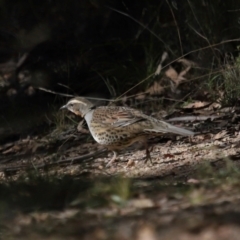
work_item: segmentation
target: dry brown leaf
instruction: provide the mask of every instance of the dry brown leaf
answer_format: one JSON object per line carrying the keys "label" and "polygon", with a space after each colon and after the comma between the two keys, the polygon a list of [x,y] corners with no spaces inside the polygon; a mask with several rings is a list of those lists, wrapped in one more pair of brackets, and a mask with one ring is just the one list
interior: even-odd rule
{"label": "dry brown leaf", "polygon": [[138,100],[144,100],[146,96],[146,94],[142,92],[140,92],[136,95],[135,99]]}
{"label": "dry brown leaf", "polygon": [[167,143],[163,146],[168,147],[172,144],[172,140],[171,140],[167,141]]}
{"label": "dry brown leaf", "polygon": [[209,105],[211,103],[207,102],[198,101],[196,102],[187,104],[187,105],[182,108],[186,109],[191,109],[202,108]]}
{"label": "dry brown leaf", "polygon": [[62,212],[60,212],[54,216],[57,218],[60,219],[68,219],[72,218],[78,214],[79,212],[79,210],[77,209],[67,209]]}
{"label": "dry brown leaf", "polygon": [[129,200],[127,205],[135,208],[145,208],[154,207],[155,204],[154,203],[152,200],[153,199],[143,198],[141,199],[135,199]]}
{"label": "dry brown leaf", "polygon": [[[165,72],[166,76],[172,80],[172,82],[170,82],[175,84],[175,88],[183,81],[187,79],[183,77],[187,72],[189,69],[184,70],[178,74],[176,70],[172,67],[170,66],[168,70]],[[176,88],[175,90],[172,92],[175,92]]]}
{"label": "dry brown leaf", "polygon": [[192,178],[191,178],[187,180],[188,183],[197,184],[201,183],[200,182],[200,180]]}
{"label": "dry brown leaf", "polygon": [[165,73],[165,75],[173,81],[176,85],[177,86],[183,81],[187,79],[184,77],[194,64],[194,63],[185,59],[181,59],[177,61],[181,63],[187,68],[184,69],[178,74],[176,70],[171,66],[169,68]]}
{"label": "dry brown leaf", "polygon": [[141,227],[138,231],[137,233],[136,240],[155,240],[160,239],[157,236],[156,231],[151,226],[145,225],[146,226],[141,226]]}
{"label": "dry brown leaf", "polygon": [[146,92],[147,93],[149,93],[151,95],[158,95],[162,93],[164,89],[160,84],[159,82],[155,81],[152,86],[147,89]]}
{"label": "dry brown leaf", "polygon": [[31,215],[31,216],[34,220],[34,221],[38,222],[42,222],[49,218],[50,217],[50,213],[46,212],[33,212]]}
{"label": "dry brown leaf", "polygon": [[218,140],[225,136],[227,133],[227,131],[225,130],[222,131],[216,134],[213,138],[214,140]]}
{"label": "dry brown leaf", "polygon": [[30,147],[30,148],[33,154],[34,153],[36,152],[38,148],[42,147],[44,145],[41,143],[34,143],[33,146]]}
{"label": "dry brown leaf", "polygon": [[214,110],[219,109],[223,106],[219,103],[215,102],[211,104],[208,108],[208,110]]}
{"label": "dry brown leaf", "polygon": [[178,76],[177,81],[179,83],[183,80],[187,79],[186,78],[182,77],[187,74],[187,73],[191,68],[192,67],[187,67],[187,68],[180,72]]}
{"label": "dry brown leaf", "polygon": [[33,220],[31,216],[29,215],[25,215],[21,214],[17,216],[15,220],[16,225],[25,226],[27,226],[31,224]]}
{"label": "dry brown leaf", "polygon": [[130,167],[135,166],[135,161],[132,159],[130,159],[127,164],[126,167]]}
{"label": "dry brown leaf", "polygon": [[184,58],[177,60],[177,62],[181,63],[187,67],[190,67],[198,65],[194,62],[189,60],[188,60]]}
{"label": "dry brown leaf", "polygon": [[173,81],[176,82],[177,78],[178,78],[178,74],[176,70],[171,66],[167,69],[169,70],[166,70],[165,75]]}
{"label": "dry brown leaf", "polygon": [[14,145],[13,147],[1,153],[4,153],[2,154],[14,153],[20,150],[22,148],[18,145]]}
{"label": "dry brown leaf", "polygon": [[[0,151],[2,151],[13,146],[15,144],[13,143],[8,143],[6,144],[5,144],[1,146],[0,147]],[[0,132],[1,134],[1,130]]]}

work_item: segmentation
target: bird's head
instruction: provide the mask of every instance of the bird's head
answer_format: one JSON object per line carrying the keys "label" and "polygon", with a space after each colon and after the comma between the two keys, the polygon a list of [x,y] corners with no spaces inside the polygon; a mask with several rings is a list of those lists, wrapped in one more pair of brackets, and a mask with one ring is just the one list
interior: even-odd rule
{"label": "bird's head", "polygon": [[68,103],[60,108],[61,109],[67,109],[77,115],[83,117],[90,111],[94,108],[94,104],[90,102],[90,101],[85,98],[80,97],[76,97],[76,98],[71,99],[67,102]]}

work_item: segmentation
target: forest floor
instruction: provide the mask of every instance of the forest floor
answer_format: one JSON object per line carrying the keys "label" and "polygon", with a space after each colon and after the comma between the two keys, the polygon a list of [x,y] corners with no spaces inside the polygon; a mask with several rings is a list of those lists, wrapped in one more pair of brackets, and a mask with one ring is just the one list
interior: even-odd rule
{"label": "forest floor", "polygon": [[67,126],[65,130],[55,129],[47,134],[23,138],[14,142],[10,141],[0,145],[0,238],[5,239],[122,239],[150,240],[161,239],[202,239],[239,239],[240,233],[240,168],[240,154],[239,109],[235,108],[228,111],[222,109],[214,112],[212,120],[194,121],[180,125],[194,130],[197,134],[192,137],[173,137],[169,136],[150,139],[152,162],[144,162],[145,150],[136,145],[122,151],[116,161],[107,168],[106,165],[112,156],[95,143],[86,131],[77,132],[76,126]]}

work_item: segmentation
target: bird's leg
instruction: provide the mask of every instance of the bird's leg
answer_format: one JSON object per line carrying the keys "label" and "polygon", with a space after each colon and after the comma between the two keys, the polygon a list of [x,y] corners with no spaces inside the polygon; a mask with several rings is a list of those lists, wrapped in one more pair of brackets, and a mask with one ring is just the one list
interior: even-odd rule
{"label": "bird's leg", "polygon": [[106,167],[108,167],[116,160],[117,156],[117,152],[115,151],[111,151],[113,152],[113,156],[109,162],[107,163]]}
{"label": "bird's leg", "polygon": [[149,161],[152,163],[150,164],[153,164],[150,152],[153,150],[153,147],[149,148],[147,142],[144,142],[144,144],[146,151],[146,160],[143,162],[146,163]]}
{"label": "bird's leg", "polygon": [[144,162],[145,163],[147,163],[149,161],[152,163],[150,164],[154,164],[152,162],[151,153],[150,155],[150,151],[147,147],[146,152],[146,158]]}

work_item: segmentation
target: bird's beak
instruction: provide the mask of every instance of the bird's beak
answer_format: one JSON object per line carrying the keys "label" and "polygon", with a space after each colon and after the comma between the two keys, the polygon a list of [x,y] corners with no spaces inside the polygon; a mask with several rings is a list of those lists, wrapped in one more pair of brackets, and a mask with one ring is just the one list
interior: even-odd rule
{"label": "bird's beak", "polygon": [[67,108],[67,105],[63,105],[60,109],[61,110]]}

